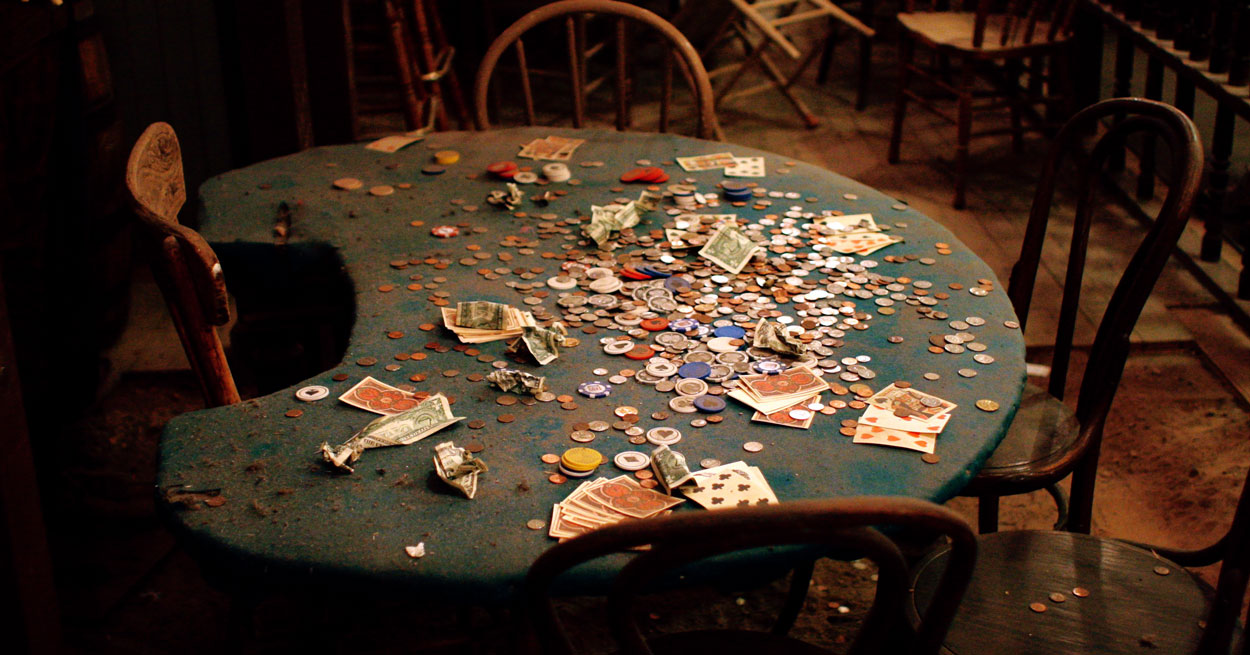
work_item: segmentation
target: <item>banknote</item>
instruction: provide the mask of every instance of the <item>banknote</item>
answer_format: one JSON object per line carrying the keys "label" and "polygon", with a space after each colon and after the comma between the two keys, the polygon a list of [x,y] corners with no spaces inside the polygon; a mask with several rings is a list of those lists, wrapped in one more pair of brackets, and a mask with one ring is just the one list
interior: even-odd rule
{"label": "banknote", "polygon": [[496,369],[486,375],[486,380],[505,392],[510,392],[515,390],[532,395],[536,395],[548,389],[545,377],[534,375],[530,373],[514,369],[504,369]]}
{"label": "banknote", "polygon": [[453,415],[446,397],[439,392],[419,403],[415,408],[399,413],[378,418],[368,424],[347,441],[336,448],[324,442],[320,449],[324,461],[334,467],[349,472],[353,471],[351,465],[359,459],[364,450],[372,448],[409,445],[464,419]]}
{"label": "banknote", "polygon": [[559,347],[563,342],[567,333],[561,323],[554,323],[552,329],[528,326],[524,328],[522,336],[511,344],[508,349],[509,353],[518,354],[524,351],[540,365],[546,365],[559,357]]}
{"label": "banknote", "polygon": [[786,332],[783,325],[761,318],[755,327],[753,342],[753,347],[770,349],[780,354],[796,356],[802,355],[806,350],[806,344]]}
{"label": "banknote", "polygon": [[742,271],[753,255],[758,245],[735,227],[728,225],[724,225],[715,233],[704,247],[699,251],[699,255],[711,261],[731,273],[736,274]]}
{"label": "banknote", "polygon": [[667,445],[662,445],[651,452],[651,464],[657,479],[664,488],[668,492],[692,478],[692,473],[683,454],[670,450]]}
{"label": "banknote", "polygon": [[487,471],[489,467],[481,460],[476,458],[464,448],[457,447],[452,441],[436,444],[434,462],[436,473],[440,479],[461,492],[469,499],[473,499],[477,491],[479,474]]}
{"label": "banknote", "polygon": [[643,190],[635,204],[641,211],[646,212],[654,211],[659,208],[659,204],[663,197],[662,194],[646,190]]}
{"label": "banknote", "polygon": [[505,330],[505,315],[509,306],[499,303],[485,301],[457,302],[456,313],[456,326],[463,327],[490,330]]}

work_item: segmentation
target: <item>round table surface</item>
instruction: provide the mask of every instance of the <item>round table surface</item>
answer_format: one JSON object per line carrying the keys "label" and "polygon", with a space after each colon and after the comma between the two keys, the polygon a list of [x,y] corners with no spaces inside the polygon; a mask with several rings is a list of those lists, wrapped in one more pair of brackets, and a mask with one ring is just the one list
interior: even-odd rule
{"label": "round table surface", "polygon": [[[232,277],[230,262],[241,256],[273,256],[273,226],[279,203],[302,204],[291,228],[288,249],[331,246],[355,289],[356,319],[342,364],[295,387],[231,406],[188,413],[171,420],[161,436],[158,489],[218,490],[221,500],[194,512],[163,502],[163,515],[189,546],[231,563],[226,568],[244,576],[261,570],[348,578],[420,589],[425,598],[501,601],[512,596],[531,562],[556,541],[525,524],[551,518],[552,508],[577,486],[547,481],[554,468],[539,457],[579,445],[570,440],[573,423],[617,420],[612,409],[625,404],[639,408],[643,429],[667,424],[685,435],[674,447],[697,469],[699,460],[742,461],[760,468],[780,501],[863,495],[901,495],[943,502],[962,488],[1004,435],[1018,405],[1025,377],[1023,339],[1007,296],[990,269],[944,226],[868,187],[820,168],[756,149],[671,135],[553,128],[513,128],[481,133],[447,131],[388,155],[357,144],[317,148],[216,176],[199,189],[201,232],[222,256],[228,285],[239,290],[264,281]],[[857,300],[858,309],[873,315],[869,329],[849,331],[832,358],[868,356],[874,391],[900,379],[958,405],[937,441],[938,463],[927,463],[913,450],[854,443],[838,430],[861,412],[848,408],[817,417],[807,430],[750,421],[754,410],[730,398],[723,422],[692,428],[693,413],[652,420],[672,395],[630,380],[599,400],[577,395],[578,383],[604,378],[592,369],[640,369],[642,363],[604,353],[598,339],[622,332],[571,330],[582,343],[544,367],[507,360],[504,340],[474,346],[520,369],[545,376],[553,392],[575,396],[578,408],[563,410],[558,402],[500,407],[498,389],[466,376],[491,372],[491,366],[461,352],[428,350],[428,344],[457,345],[433,301],[489,300],[532,309],[507,282],[542,282],[557,273],[564,258],[595,255],[572,222],[619,197],[636,198],[644,185],[620,183],[620,175],[646,159],[668,172],[671,184],[689,179],[706,193],[727,179],[721,169],[686,173],[674,158],[722,152],[766,159],[766,178],[735,178],[801,198],[771,198],[771,206],[698,208],[695,213],[733,213],[751,223],[785,211],[867,213],[904,240],[869,256],[879,274],[928,281],[947,320],[929,320],[901,301],[892,315],[879,315],[873,300]],[[366,450],[352,475],[334,472],[321,462],[319,446],[342,443],[377,416],[335,400],[365,376],[454,397],[453,412],[467,419],[410,446]],[[516,158],[519,146],[550,134],[586,139],[568,163],[577,184],[525,185],[521,216],[485,203],[485,195],[506,186],[484,170],[493,162],[509,159],[538,170],[547,162]],[[479,457],[489,464],[471,501],[433,477],[433,446],[447,440],[485,445]],[[970,317],[986,320],[970,330],[996,360],[987,366],[973,362],[973,352],[931,354],[929,338],[960,332],[948,323]],[[617,452],[651,448],[631,445],[622,431],[611,429],[589,443],[609,460],[596,474],[612,478],[623,473],[609,462]],[[462,158],[438,176],[422,173],[438,150],[457,150]],[[672,220],[667,199],[634,230],[642,235]],[[295,398],[294,389],[304,384],[327,385],[331,396],[309,404]],[[459,225],[461,235],[445,240],[430,235],[436,225]],[[527,198],[541,190],[564,192],[542,208]],[[346,176],[363,181],[363,189],[344,192],[331,182]],[[508,235],[539,243],[531,249],[504,246]],[[482,267],[514,269],[492,281],[478,272]],[[982,297],[967,291],[988,278],[995,289]],[[422,541],[426,556],[410,559],[404,548]],[[558,317],[557,291],[548,288],[546,308]],[[989,413],[974,406],[979,399],[995,400],[1000,409]],[[619,260],[643,247],[629,244],[612,253]],[[375,197],[368,189],[391,184],[394,194]],[[396,353],[428,353],[426,359],[399,361]],[[462,261],[476,252],[491,255],[482,264]],[[744,452],[748,440],[764,445],[759,453]],[[526,268],[539,273],[527,281],[514,273]],[[687,501],[675,511],[706,511]],[[777,308],[796,317],[793,300]],[[469,428],[472,418],[486,421],[484,429]],[[936,243],[948,243],[950,254],[938,254]],[[976,377],[961,377],[959,369],[975,369]],[[691,249],[685,261],[703,263]],[[408,289],[417,274],[421,290]]]}

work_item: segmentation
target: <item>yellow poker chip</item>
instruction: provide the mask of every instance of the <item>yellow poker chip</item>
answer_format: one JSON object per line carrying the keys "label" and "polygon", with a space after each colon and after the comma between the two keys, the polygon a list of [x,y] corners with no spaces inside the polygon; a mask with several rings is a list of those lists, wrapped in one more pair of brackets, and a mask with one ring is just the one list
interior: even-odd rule
{"label": "yellow poker chip", "polygon": [[436,162],[441,165],[449,165],[457,163],[460,159],[460,155],[457,151],[451,150],[437,151],[434,156]]}
{"label": "yellow poker chip", "polygon": [[597,451],[593,449],[584,447],[576,447],[565,451],[561,459],[561,463],[570,470],[579,472],[593,470],[603,462],[603,456]]}

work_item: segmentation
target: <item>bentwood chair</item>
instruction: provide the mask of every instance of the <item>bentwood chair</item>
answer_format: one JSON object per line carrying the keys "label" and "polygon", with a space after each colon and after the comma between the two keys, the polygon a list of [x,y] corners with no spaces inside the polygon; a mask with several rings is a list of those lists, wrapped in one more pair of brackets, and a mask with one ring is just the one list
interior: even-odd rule
{"label": "bentwood chair", "polygon": [[[694,47],[672,24],[650,11],[627,3],[608,0],[563,0],[542,6],[524,15],[500,34],[489,46],[478,69],[474,86],[475,120],[479,129],[490,129],[488,110],[488,93],[499,60],[510,46],[515,50],[519,72],[520,93],[523,100],[527,125],[533,125],[537,122],[530,70],[523,36],[538,25],[563,17],[566,38],[573,127],[582,128],[586,114],[587,55],[584,47],[584,21],[588,15],[615,17],[613,22],[615,111],[616,129],[625,130],[631,123],[631,94],[635,87],[631,78],[629,56],[654,43],[662,45],[660,72],[660,99],[658,131],[667,132],[669,124],[673,82],[674,58],[694,97],[696,137],[707,139],[718,138],[719,128],[715,115],[713,95],[707,72]],[[640,24],[651,32],[645,37],[630,38],[630,26]],[[548,52],[556,50],[555,44],[542,41],[539,35],[534,39]]]}
{"label": "bentwood chair", "polygon": [[[1183,655],[1228,655],[1237,633],[1243,632],[1238,623],[1250,573],[1250,475],[1243,486],[1229,530],[1209,547],[1191,551],[1140,545],[1114,539],[1057,531],[1008,531],[978,537],[978,559],[969,588],[944,644],[948,653],[988,655],[1086,655],[1095,653]],[[914,619],[943,599],[935,592],[948,552],[940,549],[918,564],[913,577],[914,593],[907,609]],[[1184,567],[1209,566],[1221,562],[1215,591]],[[1239,654],[1250,654],[1250,641],[1243,636]]]}
{"label": "bentwood chair", "polygon": [[[1023,330],[1026,326],[1060,166],[1076,150],[1083,135],[1093,132],[1104,119],[1119,117],[1093,147],[1079,171],[1073,227],[1048,387],[1044,390],[1029,384],[1007,435],[962,494],[979,498],[980,529],[983,533],[997,530],[998,497],[1048,489],[1059,503],[1063,523],[1062,492],[1054,485],[1071,473],[1071,507],[1065,525],[1075,532],[1089,532],[1095,479],[1104,425],[1126,363],[1130,336],[1144,306],[1185,225],[1201,182],[1204,155],[1195,126],[1182,112],[1164,103],[1135,98],[1105,100],[1078,113],[1058,134],[1044,163],[1019,258],[1012,270],[1007,291]],[[1102,169],[1130,134],[1143,133],[1160,139],[1170,152],[1173,177],[1159,212],[1124,270],[1105,309],[1082,377],[1075,413],[1063,403],[1089,237]]]}
{"label": "bentwood chair", "polygon": [[126,170],[126,186],[146,244],[151,250],[151,266],[193,370],[198,379],[207,405],[213,407],[236,403],[241,400],[216,329],[230,320],[230,308],[221,265],[211,247],[197,232],[179,223],[177,214],[187,199],[179,141],[172,127],[163,121],[147,127],[133,147]]}
{"label": "bentwood chair", "polygon": [[[803,605],[809,576],[796,572],[787,601],[771,633],[728,629],[672,633],[646,638],[634,617],[639,608],[635,596],[654,583],[672,582],[672,571],[700,561],[730,553],[773,546],[813,545],[864,555],[879,567],[875,599],[848,653],[936,653],[964,591],[976,557],[975,538],[969,525],[955,512],[923,500],[896,497],[863,497],[789,502],[773,506],[703,512],[682,512],[661,518],[628,522],[596,530],[552,547],[533,563],[525,580],[521,598],[543,653],[573,653],[572,646],[552,603],[552,588],[562,573],[581,564],[643,546],[651,547],[634,555],[618,572],[607,596],[608,623],[621,652],[631,655],[708,653],[799,654],[828,652],[786,635]],[[951,555],[935,591],[942,600],[926,610],[914,634],[906,634],[901,605],[907,595],[907,568],[898,546],[872,526],[916,528],[950,537]]]}
{"label": "bentwood chair", "polygon": [[[1022,150],[1022,114],[1036,105],[1060,100],[1057,89],[1066,86],[1064,54],[1071,36],[1070,21],[1078,0],[954,0],[952,11],[935,11],[939,0],[922,0],[928,8],[917,12],[915,0],[905,0],[905,12],[898,14],[901,30],[899,83],[887,161],[897,163],[907,102],[911,100],[957,126],[957,133],[954,206],[961,209],[966,205],[969,147],[971,137],[998,134],[1005,130],[991,130],[972,135],[972,115],[974,111],[1010,108],[1014,149]],[[957,99],[957,114],[953,116],[909,88],[914,75],[922,76]],[[943,69],[949,61],[957,66],[956,80],[951,84],[944,76],[915,64],[916,45],[931,50]],[[1029,64],[1029,83],[1024,90],[1018,85],[1027,59]],[[990,95],[990,102],[977,106],[973,105],[974,95]],[[973,89],[978,77],[990,83],[984,90]],[[975,3],[975,11],[960,11],[961,5]],[[1049,56],[1052,70],[1047,74],[1042,64]],[[1044,84],[1053,96],[1048,102],[1043,96]]]}

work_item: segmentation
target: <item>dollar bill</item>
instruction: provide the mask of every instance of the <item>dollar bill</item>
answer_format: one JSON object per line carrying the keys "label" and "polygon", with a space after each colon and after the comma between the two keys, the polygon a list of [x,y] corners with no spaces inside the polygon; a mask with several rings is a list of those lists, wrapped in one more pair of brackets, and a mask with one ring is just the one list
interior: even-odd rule
{"label": "dollar bill", "polygon": [[436,473],[440,479],[463,493],[468,499],[473,499],[477,490],[479,474],[488,471],[488,466],[481,460],[476,458],[464,448],[457,447],[452,441],[436,444],[434,462]]}
{"label": "dollar bill", "polygon": [[555,323],[552,328],[528,327],[523,328],[522,336],[510,344],[508,350],[509,354],[519,354],[524,351],[536,362],[540,365],[545,365],[558,358],[559,354],[559,347],[563,342],[567,333],[561,323]]}
{"label": "dollar bill", "polygon": [[548,388],[544,377],[535,375],[515,369],[497,369],[486,375],[486,380],[505,392],[516,390],[532,395],[537,395]]}
{"label": "dollar bill", "polygon": [[761,318],[755,327],[753,342],[753,347],[770,349],[779,354],[797,356],[802,355],[806,350],[806,344],[787,333],[782,325]]}
{"label": "dollar bill", "polygon": [[603,249],[611,242],[612,231],[609,225],[604,221],[599,221],[592,218],[591,222],[583,227],[583,233],[595,242],[599,249]]}
{"label": "dollar bill", "polygon": [[456,325],[461,327],[490,330],[505,330],[505,318],[508,309],[508,305],[487,301],[457,302],[456,313]]}
{"label": "dollar bill", "polygon": [[646,190],[643,190],[635,203],[638,208],[644,212],[649,212],[654,211],[659,208],[660,202],[663,196],[659,193]]}
{"label": "dollar bill", "polygon": [[672,489],[692,479],[693,475],[683,454],[670,450],[667,445],[662,445],[651,452],[651,463],[657,479],[666,491],[671,493]]}
{"label": "dollar bill", "polygon": [[440,393],[436,393],[410,410],[376,419],[368,424],[347,441],[336,448],[324,442],[320,449],[323,459],[327,464],[350,473],[354,469],[350,466],[359,459],[364,450],[373,448],[410,445],[463,419],[453,415],[446,397]]}
{"label": "dollar bill", "polygon": [[736,274],[740,272],[750,260],[759,246],[735,227],[728,225],[724,225],[715,233],[704,247],[699,251],[699,255],[711,261],[731,273]]}

